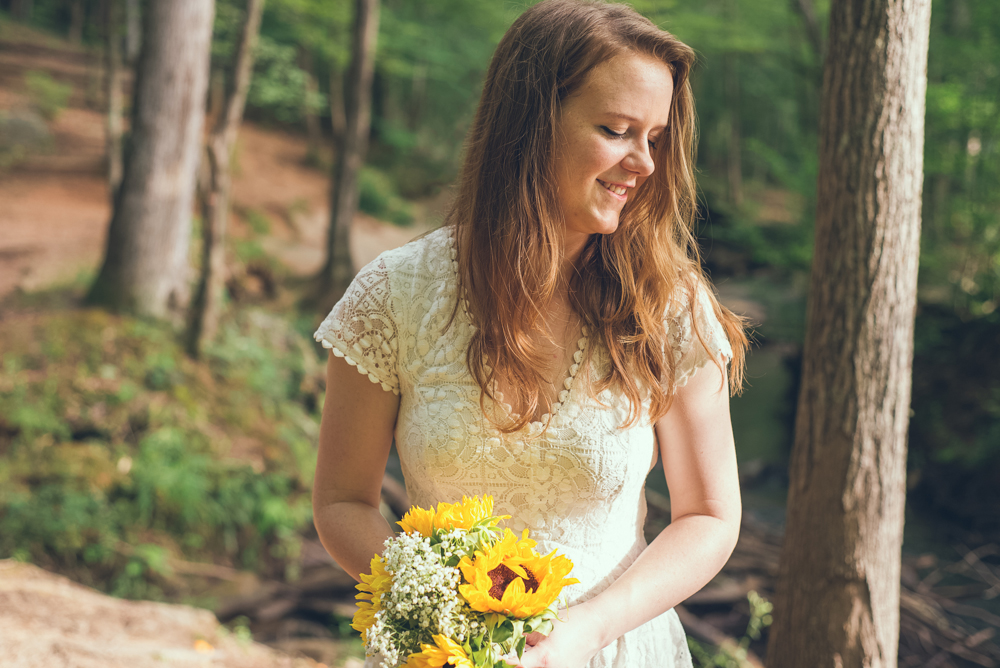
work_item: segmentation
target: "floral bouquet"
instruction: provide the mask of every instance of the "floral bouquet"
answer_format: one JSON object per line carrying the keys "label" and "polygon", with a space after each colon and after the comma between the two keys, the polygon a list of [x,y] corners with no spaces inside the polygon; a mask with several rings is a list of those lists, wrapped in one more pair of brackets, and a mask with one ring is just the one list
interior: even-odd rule
{"label": "floral bouquet", "polygon": [[521,658],[525,645],[525,634],[537,632],[547,636],[557,615],[554,604],[563,587],[579,581],[566,577],[574,565],[568,558],[551,553],[541,557],[526,529],[520,538],[508,529],[501,530],[497,524],[510,516],[493,516],[493,497],[464,497],[459,504],[439,503],[436,510],[413,507],[399,523],[404,533],[386,540],[384,554],[372,557],[370,575],[362,575],[352,627],[362,633],[368,655],[383,654],[383,667],[426,668],[509,668],[504,658],[514,652]]}

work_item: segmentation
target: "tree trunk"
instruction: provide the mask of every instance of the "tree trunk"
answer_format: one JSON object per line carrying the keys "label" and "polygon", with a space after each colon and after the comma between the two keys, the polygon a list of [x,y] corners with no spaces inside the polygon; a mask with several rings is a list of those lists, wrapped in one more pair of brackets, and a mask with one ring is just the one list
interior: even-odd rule
{"label": "tree trunk", "polygon": [[331,125],[335,151],[339,154],[342,148],[346,127],[346,120],[343,72],[335,63],[331,63],[329,81],[330,94],[329,99],[329,110],[331,117]]}
{"label": "tree trunk", "polygon": [[225,244],[231,186],[231,157],[242,118],[253,69],[254,53],[260,26],[264,0],[248,0],[240,37],[235,54],[231,80],[222,109],[208,138],[206,150],[208,159],[207,190],[204,194],[203,215],[203,241],[201,275],[192,305],[187,341],[187,348],[190,355],[197,357],[205,346],[216,334],[225,284]]}
{"label": "tree trunk", "polygon": [[306,75],[306,94],[303,104],[303,116],[306,128],[308,141],[308,151],[307,160],[312,164],[319,164],[320,148],[322,142],[322,135],[319,118],[313,103],[318,92],[318,87],[314,69],[313,57],[311,52],[308,48],[300,47],[299,60],[302,68]]}
{"label": "tree trunk", "polygon": [[107,130],[106,143],[108,158],[108,178],[112,205],[116,200],[123,173],[123,96],[122,87],[123,71],[121,55],[121,0],[105,0],[104,6],[105,14],[105,82],[107,101]]}
{"label": "tree trunk", "polygon": [[142,28],[141,17],[141,0],[125,0],[126,47],[125,50],[125,61],[131,65],[136,62],[140,52]]}
{"label": "tree trunk", "polygon": [[791,465],[786,530],[767,664],[771,668],[895,667],[898,651],[900,563],[905,497],[906,432],[909,414],[919,241],[926,67],[931,0],[835,0],[832,7],[828,52],[824,74],[816,234],[801,387]]}
{"label": "tree trunk", "polygon": [[358,174],[363,164],[370,128],[371,98],[374,69],[374,60],[379,18],[379,0],[355,0],[355,18],[352,45],[352,55],[345,94],[345,129],[334,159],[330,198],[331,219],[328,231],[326,261],[319,278],[320,292],[326,302],[338,298],[346,291],[354,274],[350,256],[349,241],[350,228],[358,206]]}
{"label": "tree trunk", "polygon": [[85,14],[84,0],[71,0],[70,7],[70,23],[68,31],[68,39],[71,43],[78,44],[82,42]]}
{"label": "tree trunk", "polygon": [[214,9],[213,0],[174,0],[147,3],[144,18],[144,47],[137,70],[130,148],[110,225],[104,262],[88,296],[88,301],[111,308],[161,318],[171,316],[186,304],[188,291],[188,253],[195,180],[201,145]]}

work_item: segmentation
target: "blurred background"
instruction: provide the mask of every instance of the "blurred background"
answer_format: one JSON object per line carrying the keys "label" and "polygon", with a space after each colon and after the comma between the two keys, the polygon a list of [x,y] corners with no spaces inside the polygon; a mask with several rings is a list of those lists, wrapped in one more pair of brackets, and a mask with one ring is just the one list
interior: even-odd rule
{"label": "blurred background", "polygon": [[[126,153],[129,110],[147,0],[121,0],[115,22],[108,22],[111,0],[0,0],[0,558],[32,563],[118,597],[182,602],[207,608],[254,638],[334,665],[364,654],[350,627],[351,585],[335,572],[311,528],[310,494],[326,357],[310,336],[325,314],[307,294],[324,262],[336,129],[342,127],[355,7],[349,0],[266,0],[242,124],[232,152],[231,218],[225,245],[225,299],[216,336],[195,359],[187,353],[176,323],[88,307],[82,302],[101,265],[111,213],[108,64],[112,49],[120,64]],[[725,305],[756,323],[746,391],[731,403],[752,545],[744,544],[744,567],[719,576],[737,594],[691,604],[689,632],[702,639],[701,665],[727,666],[723,640],[743,637],[747,621],[766,616],[745,593],[772,587],[781,530],[801,354],[815,209],[818,126],[828,0],[636,0],[632,6],[695,48],[700,60],[693,77],[699,120],[700,241],[708,269]],[[922,233],[909,449],[904,585],[938,606],[904,627],[900,665],[918,665],[944,652],[936,665],[995,665],[943,650],[919,634],[944,619],[964,639],[1000,624],[1000,213],[1000,4],[992,0],[934,0],[928,70]],[[368,153],[358,177],[359,210],[350,227],[353,268],[442,223],[489,57],[508,25],[530,2],[468,0],[383,0],[379,20]],[[248,4],[245,0],[217,0],[205,107],[210,121],[221,113]],[[650,476],[651,522],[663,521],[669,504],[661,471]],[[386,486],[386,513],[398,513],[406,498],[391,477]],[[195,206],[190,267],[198,266],[201,209]],[[767,631],[743,644],[759,653]],[[979,611],[954,615],[954,604]]]}

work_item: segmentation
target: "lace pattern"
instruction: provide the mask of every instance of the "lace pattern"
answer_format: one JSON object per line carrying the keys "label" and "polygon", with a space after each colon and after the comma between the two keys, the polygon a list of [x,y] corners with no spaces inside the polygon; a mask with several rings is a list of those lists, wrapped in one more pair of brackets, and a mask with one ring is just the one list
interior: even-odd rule
{"label": "lace pattern", "polygon": [[686,292],[674,299],[665,317],[666,326],[676,366],[675,387],[684,387],[697,370],[721,356],[725,358],[724,362],[731,360],[733,355],[731,345],[713,311],[707,288],[701,284],[698,289],[695,306],[695,319],[698,331],[705,342],[704,345],[694,330]]}
{"label": "lace pattern", "polygon": [[343,358],[374,383],[379,383],[384,390],[399,394],[399,385],[395,367],[399,338],[396,324],[402,314],[397,300],[393,301],[389,283],[389,272],[382,258],[377,258],[358,274],[343,297],[335,306],[314,335],[317,341],[337,356]]}
{"label": "lace pattern", "polygon": [[[469,495],[493,495],[496,513],[514,516],[508,524],[515,532],[528,527],[543,554],[556,548],[574,561],[574,574],[581,582],[563,590],[570,604],[596,596],[624,572],[646,546],[642,532],[645,514],[644,481],[654,461],[655,437],[648,419],[628,429],[619,429],[630,408],[625,400],[606,390],[595,401],[574,378],[578,369],[587,369],[593,381],[599,380],[603,349],[594,345],[592,364],[580,366],[586,344],[586,334],[545,429],[543,422],[534,422],[514,434],[502,434],[482,414],[479,388],[468,372],[464,355],[474,330],[463,307],[455,311],[458,283],[450,230],[444,228],[384,255],[361,271],[348,292],[317,331],[315,338],[383,387],[401,396],[395,438],[410,501],[423,507]],[[672,610],[626,634],[600,652],[586,668],[690,668],[691,660],[681,624]],[[714,357],[725,361],[732,356],[727,339],[708,307],[707,295],[699,295],[698,325],[709,349],[699,343],[684,308],[665,315],[681,384]],[[507,408],[487,401],[487,411]]]}

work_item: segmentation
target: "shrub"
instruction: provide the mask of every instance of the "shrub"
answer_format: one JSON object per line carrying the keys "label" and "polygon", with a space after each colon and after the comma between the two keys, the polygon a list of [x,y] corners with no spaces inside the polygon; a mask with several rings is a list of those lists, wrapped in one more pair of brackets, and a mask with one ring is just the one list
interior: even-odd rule
{"label": "shrub", "polygon": [[39,71],[30,71],[25,74],[24,81],[35,107],[49,121],[54,120],[67,105],[72,91],[72,86],[58,82],[45,72]]}
{"label": "shrub", "polygon": [[302,531],[312,519],[309,492],[317,427],[300,399],[305,354],[315,354],[282,319],[264,314],[238,314],[223,327],[219,342],[205,350],[206,363],[196,364],[184,356],[169,327],[94,311],[47,313],[29,323],[15,318],[0,324],[0,347],[5,350],[0,368],[0,557],[26,559],[124,597],[160,598],[176,581],[170,571],[174,559],[220,562],[277,576],[295,574]]}
{"label": "shrub", "polygon": [[405,226],[413,223],[413,215],[409,205],[397,194],[391,179],[382,172],[370,167],[363,167],[359,175],[359,208],[366,213],[401,226]]}

